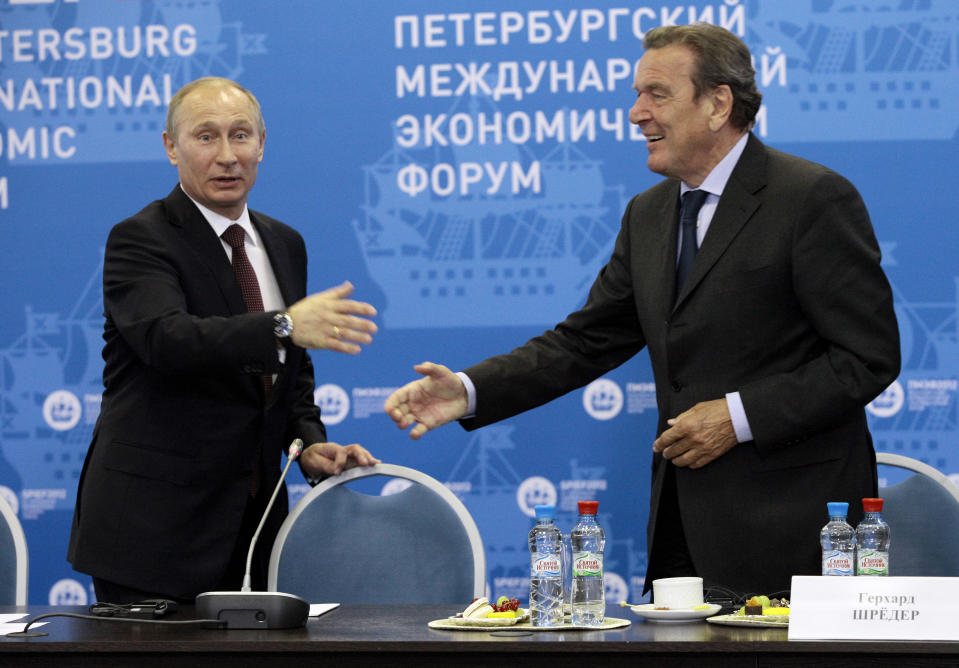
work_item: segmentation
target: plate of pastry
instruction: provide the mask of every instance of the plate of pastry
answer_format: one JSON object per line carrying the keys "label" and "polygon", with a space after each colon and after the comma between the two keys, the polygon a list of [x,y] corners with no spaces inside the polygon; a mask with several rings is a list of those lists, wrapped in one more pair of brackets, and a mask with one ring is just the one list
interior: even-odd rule
{"label": "plate of pastry", "polygon": [[488,627],[508,627],[529,619],[529,610],[519,607],[519,600],[502,597],[492,604],[486,597],[480,597],[472,602],[462,612],[442,620],[436,620],[430,623],[430,627],[457,628]]}

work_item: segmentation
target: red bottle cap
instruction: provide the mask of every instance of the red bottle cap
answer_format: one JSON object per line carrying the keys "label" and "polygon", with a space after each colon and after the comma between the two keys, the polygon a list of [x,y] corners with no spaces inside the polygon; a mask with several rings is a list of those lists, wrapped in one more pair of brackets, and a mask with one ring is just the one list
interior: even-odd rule
{"label": "red bottle cap", "polygon": [[578,508],[579,514],[592,515],[596,515],[598,510],[598,501],[578,501]]}
{"label": "red bottle cap", "polygon": [[883,505],[883,498],[862,498],[864,512],[881,512]]}

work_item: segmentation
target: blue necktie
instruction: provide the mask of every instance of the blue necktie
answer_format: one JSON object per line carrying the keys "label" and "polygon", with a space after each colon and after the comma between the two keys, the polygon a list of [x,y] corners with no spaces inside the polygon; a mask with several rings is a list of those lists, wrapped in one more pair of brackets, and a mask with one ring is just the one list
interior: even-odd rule
{"label": "blue necktie", "polygon": [[682,195],[680,213],[680,225],[681,245],[679,258],[676,269],[676,283],[675,298],[679,295],[682,287],[691,269],[697,250],[697,236],[696,224],[699,210],[709,194],[703,190],[690,190]]}

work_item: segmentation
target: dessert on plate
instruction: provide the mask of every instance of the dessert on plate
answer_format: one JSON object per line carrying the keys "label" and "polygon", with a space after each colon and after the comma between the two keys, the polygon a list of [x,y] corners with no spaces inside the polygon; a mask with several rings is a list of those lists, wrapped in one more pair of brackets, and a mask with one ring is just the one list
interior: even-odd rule
{"label": "dessert on plate", "polygon": [[789,601],[783,597],[783,599],[775,598],[771,599],[766,596],[752,596],[746,602],[734,615],[761,616],[781,616],[789,614]]}
{"label": "dessert on plate", "polygon": [[473,600],[467,608],[456,616],[466,619],[509,618],[522,617],[522,612],[520,609],[518,599],[511,599],[505,596],[501,596],[495,603],[490,603],[486,597],[481,597]]}

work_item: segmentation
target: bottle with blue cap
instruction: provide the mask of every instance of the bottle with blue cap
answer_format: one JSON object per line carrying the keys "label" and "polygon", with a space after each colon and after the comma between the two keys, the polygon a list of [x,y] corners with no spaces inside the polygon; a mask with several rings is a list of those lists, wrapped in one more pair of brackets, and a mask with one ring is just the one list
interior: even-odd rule
{"label": "bottle with blue cap", "polygon": [[829,521],[822,529],[820,535],[820,541],[822,549],[822,576],[850,576],[855,575],[856,533],[852,526],[847,523],[848,502],[827,502]]}
{"label": "bottle with blue cap", "polygon": [[530,610],[530,623],[534,626],[560,626],[563,622],[563,605],[564,599],[562,573],[562,537],[553,520],[555,505],[535,505],[536,524],[528,535],[531,561],[529,606]]}

